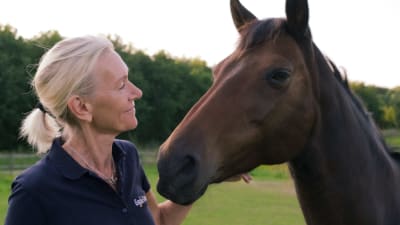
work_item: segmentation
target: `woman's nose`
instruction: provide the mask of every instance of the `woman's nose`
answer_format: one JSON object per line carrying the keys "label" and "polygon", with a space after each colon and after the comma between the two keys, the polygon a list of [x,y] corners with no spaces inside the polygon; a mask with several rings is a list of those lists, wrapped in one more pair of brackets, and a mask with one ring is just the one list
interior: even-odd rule
{"label": "woman's nose", "polygon": [[141,89],[139,88],[131,82],[129,82],[131,86],[131,91],[130,91],[132,95],[132,99],[134,100],[139,99],[141,98],[143,94]]}

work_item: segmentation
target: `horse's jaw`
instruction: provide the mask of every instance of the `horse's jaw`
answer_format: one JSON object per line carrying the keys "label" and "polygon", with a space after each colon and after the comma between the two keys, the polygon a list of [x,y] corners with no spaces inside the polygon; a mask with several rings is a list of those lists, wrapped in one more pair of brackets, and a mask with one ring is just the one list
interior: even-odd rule
{"label": "horse's jaw", "polygon": [[222,156],[218,154],[205,154],[212,152],[216,153],[218,149],[211,148],[207,148],[200,142],[196,145],[190,144],[171,138],[160,147],[157,164],[159,173],[159,180],[157,184],[157,190],[161,195],[170,200],[179,204],[187,205],[192,203],[201,197],[206,191],[209,185],[219,183],[230,180],[234,177],[240,177],[240,174],[247,173],[262,163],[245,154],[233,154],[228,157]]}
{"label": "horse's jaw", "polygon": [[208,187],[208,184],[201,186],[197,187],[197,188],[181,186],[182,187],[175,187],[174,185],[170,185],[170,181],[166,181],[160,179],[157,184],[157,190],[161,195],[167,199],[168,199],[175,203],[182,205],[189,205],[191,204],[200,198],[206,191]]}

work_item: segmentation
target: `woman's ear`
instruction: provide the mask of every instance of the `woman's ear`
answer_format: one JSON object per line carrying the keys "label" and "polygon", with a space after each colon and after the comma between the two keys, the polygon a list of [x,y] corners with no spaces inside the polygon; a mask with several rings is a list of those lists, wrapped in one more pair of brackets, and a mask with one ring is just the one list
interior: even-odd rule
{"label": "woman's ear", "polygon": [[77,95],[74,95],[70,97],[67,103],[67,105],[71,113],[78,119],[82,121],[91,122],[92,120],[92,110],[91,104],[81,97]]}

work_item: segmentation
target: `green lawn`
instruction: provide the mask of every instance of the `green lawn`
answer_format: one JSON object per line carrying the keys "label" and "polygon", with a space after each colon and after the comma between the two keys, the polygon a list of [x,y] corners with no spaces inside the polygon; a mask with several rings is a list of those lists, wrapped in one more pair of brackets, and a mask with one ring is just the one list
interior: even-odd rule
{"label": "green lawn", "polygon": [[10,185],[12,181],[13,177],[11,175],[7,175],[3,174],[0,173],[0,224],[2,224],[5,218],[5,215],[7,207],[7,199],[10,192]]}
{"label": "green lawn", "polygon": [[[251,173],[254,179],[249,185],[242,182],[227,182],[220,184],[211,185],[203,197],[195,203],[191,212],[184,222],[184,225],[222,225],[226,224],[233,225],[305,225],[303,217],[297,201],[293,184],[288,172],[286,165],[280,165],[278,166],[260,166]],[[157,172],[154,166],[146,166],[145,170],[152,184],[154,191],[157,178]],[[161,196],[157,195],[160,202],[164,200]]]}
{"label": "green lawn", "polygon": [[387,130],[383,131],[383,134],[385,138],[385,140],[389,146],[393,147],[396,151],[399,151],[400,149],[400,131],[392,129],[393,130]]}
{"label": "green lawn", "polygon": [[[183,225],[222,225],[226,224],[233,225],[305,225],[296,197],[291,179],[289,177],[285,165],[271,167],[261,166],[252,172],[254,180],[250,185],[243,182],[228,182],[220,184],[211,185],[203,197],[195,203],[192,210]],[[12,175],[0,174],[0,222],[4,221],[7,208],[7,199],[9,194]],[[157,179],[157,170],[153,164],[145,165],[145,170],[155,192],[155,187]],[[158,200],[163,201],[164,199],[157,194]]]}
{"label": "green lawn", "polygon": [[389,136],[391,137],[387,137],[386,140],[389,146],[392,146],[396,148],[396,149],[400,149],[400,137],[396,136]]}
{"label": "green lawn", "polygon": [[[215,185],[211,185],[203,197],[194,204],[193,208],[188,217],[185,221],[183,225],[225,225],[223,224],[235,225],[305,225],[296,197],[292,181],[289,175],[286,165],[281,165],[277,166],[260,166],[251,173],[255,180],[250,184],[244,184],[243,182],[225,183]],[[0,223],[4,221],[7,208],[7,199],[10,192],[10,185],[14,176],[0,172]],[[154,164],[155,154],[142,154],[142,161],[145,162],[145,170],[155,193],[155,187],[158,175]],[[390,130],[384,132],[385,139],[390,146],[397,147],[400,151],[400,132],[397,130]],[[0,158],[0,165],[6,165],[10,160]],[[19,163],[26,163],[16,157],[13,161]],[[161,196],[157,195],[159,202],[164,200]]]}
{"label": "green lawn", "polygon": [[228,183],[211,186],[204,196],[199,200],[195,204],[192,211],[184,223],[186,225],[198,225],[211,224],[220,225],[220,224],[241,225],[304,225],[305,223],[298,205],[292,183],[288,180],[260,181],[255,181],[249,185],[242,183]]}

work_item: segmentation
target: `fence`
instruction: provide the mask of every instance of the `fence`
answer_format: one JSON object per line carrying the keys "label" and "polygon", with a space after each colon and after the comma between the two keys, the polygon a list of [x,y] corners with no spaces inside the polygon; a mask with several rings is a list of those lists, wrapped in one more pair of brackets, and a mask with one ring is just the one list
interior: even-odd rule
{"label": "fence", "polygon": [[[41,157],[33,153],[0,153],[0,172],[13,174],[22,170],[23,170],[32,165],[40,159]],[[156,162],[157,152],[155,151],[143,151],[139,153],[141,160],[142,164],[152,164]]]}
{"label": "fence", "polygon": [[1,153],[0,156],[0,171],[2,172],[6,172],[13,173],[17,171],[20,171],[28,167],[33,164],[38,160],[40,159],[40,157],[32,153],[31,154],[27,153]]}

